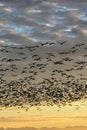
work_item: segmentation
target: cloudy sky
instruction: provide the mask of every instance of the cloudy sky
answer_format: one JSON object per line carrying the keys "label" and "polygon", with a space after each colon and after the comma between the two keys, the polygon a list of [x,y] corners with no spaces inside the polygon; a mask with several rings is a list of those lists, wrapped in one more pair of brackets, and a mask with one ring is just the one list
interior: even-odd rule
{"label": "cloudy sky", "polygon": [[60,0],[52,0],[48,1],[44,0],[43,1],[39,0],[27,0],[19,2],[19,0],[14,1],[12,0],[1,0],[0,5],[1,14],[0,15],[0,29],[1,37],[0,35],[1,41],[0,40],[1,44],[3,42],[10,44],[20,44],[32,42],[43,41],[47,40],[48,41],[56,41],[61,37],[71,38],[75,38],[81,36],[86,36],[87,32],[87,25],[86,27],[87,19],[87,4],[86,0],[82,1],[81,0],[77,0],[74,2],[71,0],[70,1],[68,0],[67,1],[63,0],[59,1]]}

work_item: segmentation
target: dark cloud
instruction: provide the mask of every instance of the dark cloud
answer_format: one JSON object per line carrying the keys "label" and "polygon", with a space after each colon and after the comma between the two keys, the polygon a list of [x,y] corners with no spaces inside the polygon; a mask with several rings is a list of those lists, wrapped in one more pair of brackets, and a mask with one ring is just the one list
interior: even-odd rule
{"label": "dark cloud", "polygon": [[[48,1],[32,0],[27,0],[19,2],[19,0],[14,1],[8,0],[6,1],[2,0],[1,3],[1,10],[0,19],[2,20],[0,23],[3,28],[3,29],[8,30],[12,29],[14,30],[16,29],[12,27],[14,26],[21,29],[20,33],[16,35],[20,36],[23,32],[24,33],[27,35],[31,36],[32,41],[33,41],[33,37],[36,37],[36,42],[37,40],[37,39],[44,40],[44,36],[45,35],[47,35],[47,37],[45,37],[45,39],[50,40],[51,36],[48,38],[48,34],[49,35],[50,35],[57,32],[58,30],[59,32],[61,27],[62,28],[61,37],[64,37],[64,32],[66,37],[68,37],[68,33],[66,33],[65,34],[64,30],[67,26],[72,26],[72,30],[74,28],[73,26],[77,25],[81,27],[80,30],[81,33],[77,32],[74,32],[74,34],[71,33],[71,34],[76,36],[76,37],[85,35],[84,34],[81,28],[86,28],[87,31],[86,24],[87,22],[86,17],[87,13],[86,8],[87,2],[85,1],[83,1],[83,3],[80,1],[79,0],[74,2],[70,1],[63,1],[65,0],[60,1],[54,0],[56,1]],[[8,21],[7,25],[6,23],[3,23],[4,19],[3,19],[5,15],[5,22],[6,21]],[[20,28],[25,28],[26,25],[27,27],[28,28],[24,30]],[[32,27],[32,32],[28,31],[30,27],[31,29]],[[10,35],[9,32],[4,32],[8,35]],[[57,40],[54,34],[53,38],[54,37],[53,39]],[[42,35],[38,35],[38,33],[42,33]],[[43,28],[42,26],[46,26],[46,27]],[[18,26],[21,25],[21,27]],[[4,31],[0,32],[3,33],[3,32]],[[46,31],[49,30],[48,32]],[[41,39],[39,38],[42,37]],[[48,26],[46,25],[50,25]],[[17,33],[16,31],[15,33]],[[77,28],[78,30],[78,27]],[[72,39],[72,36],[71,37]],[[9,40],[10,42],[10,39]],[[19,43],[19,40],[18,41]]]}

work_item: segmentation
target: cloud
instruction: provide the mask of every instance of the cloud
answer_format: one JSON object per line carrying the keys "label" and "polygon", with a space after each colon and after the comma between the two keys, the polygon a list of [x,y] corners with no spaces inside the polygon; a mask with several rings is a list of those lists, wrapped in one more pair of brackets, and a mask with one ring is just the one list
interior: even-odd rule
{"label": "cloud", "polygon": [[0,117],[0,122],[36,122],[40,121],[38,122],[44,121],[42,122],[46,121],[45,122],[49,120],[50,121],[54,121],[61,120],[59,121],[64,120],[72,120],[70,119],[74,120],[78,120],[76,119],[81,120],[87,119],[87,116],[58,116],[60,117],[56,116],[51,116],[47,115],[49,116],[34,116],[24,117],[18,116],[20,117]]}
{"label": "cloud", "polygon": [[[6,128],[10,127],[8,128],[16,128],[14,129],[27,126],[28,127],[40,128],[44,127],[48,127],[52,128],[50,127],[62,128],[66,128],[68,126],[72,127],[73,126],[79,126],[79,124],[82,126],[86,126],[87,118],[87,117],[81,116],[83,117],[78,116],[80,117],[68,117],[70,116],[62,117],[51,116],[47,115],[49,116],[32,116],[26,117],[28,116],[21,117],[23,116],[11,117],[0,117],[0,127]],[[66,130],[68,129],[63,129]],[[78,130],[77,128],[76,130]],[[81,130],[83,130],[82,128]]]}
{"label": "cloud", "polygon": [[[45,39],[49,40],[57,40],[55,35],[58,31],[59,34],[56,36],[67,37],[72,37],[72,35],[76,36],[77,38],[78,34],[80,36],[85,36],[85,32],[82,31],[82,30],[83,26],[85,29],[86,25],[85,23],[84,25],[84,20],[85,18],[86,20],[86,14],[84,14],[84,19],[83,20],[83,13],[82,9],[86,10],[86,7],[84,1],[83,4],[79,3],[80,7],[76,6],[78,3],[78,1],[75,1],[75,3],[71,1],[67,2],[64,1],[60,2],[61,1],[51,1],[49,2],[37,0],[28,1],[28,0],[23,1],[23,0],[19,4],[18,0],[16,2],[10,1],[8,1],[8,0],[0,4],[3,5],[3,3],[5,4],[3,8],[1,5],[2,14],[1,16],[0,14],[0,21],[2,25],[6,30],[8,30],[5,36],[7,36],[6,35],[10,37],[10,32],[11,28],[14,32],[16,28],[16,31],[13,37],[19,36],[15,39],[17,43],[21,41],[18,40],[22,38],[22,39],[25,44],[25,40],[24,42],[22,35],[24,32],[26,35],[31,36],[31,39],[33,39],[33,37],[37,39],[40,39],[40,41]],[[72,29],[74,25],[82,26],[82,28],[78,28],[80,29],[77,31],[72,32],[72,30],[71,30],[71,35],[69,35],[70,32],[68,33],[64,31],[67,26],[72,26]],[[22,29],[25,25],[27,28],[26,30]],[[32,30],[30,33],[29,29],[31,26]],[[22,31],[17,30],[17,28],[19,29],[21,28],[21,30]],[[36,40],[30,40],[34,42]],[[62,6],[62,2],[65,4],[63,5]],[[3,19],[3,21],[1,22],[2,18]],[[8,26],[6,29],[5,26]],[[62,31],[59,29],[62,28]],[[6,17],[5,20],[3,18]],[[62,17],[63,19],[59,18]],[[20,27],[19,25],[21,25],[21,27]],[[14,28],[12,27],[13,25],[14,27]],[[5,22],[7,21],[8,23]],[[11,40],[10,38],[9,41]],[[52,39],[50,38],[52,37]],[[50,26],[47,26],[48,25]],[[82,33],[79,33],[80,32]],[[52,36],[53,35],[53,38]]]}

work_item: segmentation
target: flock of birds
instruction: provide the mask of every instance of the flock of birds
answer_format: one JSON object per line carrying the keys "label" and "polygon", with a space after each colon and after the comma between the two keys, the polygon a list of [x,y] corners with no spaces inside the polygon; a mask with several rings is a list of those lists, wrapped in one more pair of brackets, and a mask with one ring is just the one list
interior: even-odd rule
{"label": "flock of birds", "polygon": [[13,107],[17,106],[22,107],[26,105],[30,106],[29,107],[33,106],[46,105],[66,105],[66,103],[70,103],[84,99],[87,99],[87,43],[83,43],[79,44],[80,43],[71,44],[65,41],[61,41],[59,42],[54,42],[50,43],[48,42],[42,43],[38,43],[30,45],[16,46],[0,45],[0,107]]}

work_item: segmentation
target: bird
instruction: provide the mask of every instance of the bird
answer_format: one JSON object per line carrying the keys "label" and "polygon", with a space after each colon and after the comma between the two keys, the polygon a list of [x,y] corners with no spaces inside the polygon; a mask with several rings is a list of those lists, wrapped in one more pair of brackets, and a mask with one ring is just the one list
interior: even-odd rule
{"label": "bird", "polygon": [[59,42],[61,46],[62,45],[66,43],[66,41],[60,42],[58,40],[58,44]]}

